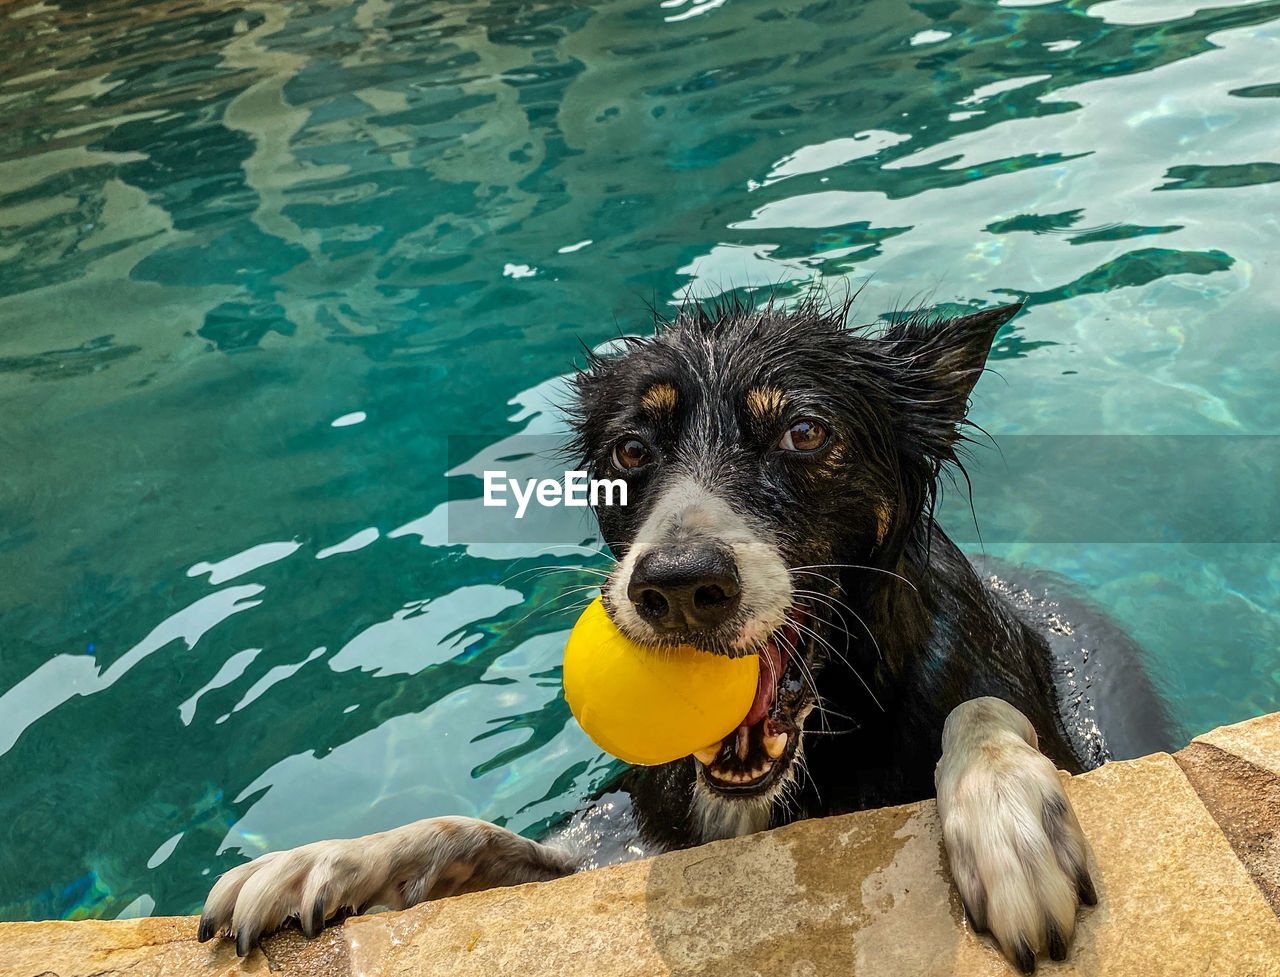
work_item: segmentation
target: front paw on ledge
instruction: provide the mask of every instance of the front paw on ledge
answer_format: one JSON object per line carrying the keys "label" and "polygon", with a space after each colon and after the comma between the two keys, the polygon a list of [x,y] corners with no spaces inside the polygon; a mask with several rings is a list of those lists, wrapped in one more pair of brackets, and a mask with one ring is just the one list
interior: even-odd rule
{"label": "front paw on ledge", "polygon": [[1052,960],[1065,960],[1073,936],[1078,905],[1096,905],[1097,896],[1087,864],[1089,850],[1053,763],[1027,742],[1013,735],[983,745],[982,762],[970,763],[949,781],[939,778],[939,811],[952,875],[974,930],[991,933],[1007,957],[1024,973],[1034,973],[1037,953],[1047,953]]}

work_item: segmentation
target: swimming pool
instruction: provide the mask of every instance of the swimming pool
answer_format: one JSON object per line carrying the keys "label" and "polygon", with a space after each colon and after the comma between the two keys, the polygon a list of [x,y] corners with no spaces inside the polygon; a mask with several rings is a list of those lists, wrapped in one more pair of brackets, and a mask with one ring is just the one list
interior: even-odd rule
{"label": "swimming pool", "polygon": [[[603,558],[450,544],[443,528],[451,441],[480,453],[519,433],[555,431],[561,380],[580,348],[647,328],[646,305],[737,290],[859,287],[863,321],[919,302],[946,307],[1029,296],[978,389],[973,416],[993,435],[1272,435],[1280,431],[1278,376],[1280,2],[805,2],[690,0],[549,3],[17,1],[0,7],[0,615],[0,920],[194,911],[215,874],[265,850],[372,831],[435,814],[476,814],[524,831],[556,816],[610,769],[572,722],[559,695],[558,660],[575,613],[564,594],[593,576],[528,569],[603,565]],[[1280,708],[1280,551],[1248,536],[1101,542],[1079,539],[986,543],[986,551],[1070,575],[1150,649],[1185,733]],[[1251,489],[1275,497],[1274,469]],[[979,526],[1000,516],[975,497]]]}

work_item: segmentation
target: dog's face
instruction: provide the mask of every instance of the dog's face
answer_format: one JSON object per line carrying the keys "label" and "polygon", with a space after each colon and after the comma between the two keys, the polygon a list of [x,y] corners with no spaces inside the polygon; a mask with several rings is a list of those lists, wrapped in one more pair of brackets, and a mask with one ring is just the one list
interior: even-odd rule
{"label": "dog's face", "polygon": [[804,721],[816,701],[815,674],[860,635],[839,581],[850,572],[872,573],[893,566],[930,493],[939,466],[950,459],[967,398],[996,330],[1018,309],[1014,306],[940,323],[907,322],[876,338],[845,328],[843,312],[755,310],[734,307],[684,313],[651,339],[632,341],[622,355],[595,360],[578,379],[578,444],[594,477],[626,479],[629,505],[597,508],[602,535],[619,560],[602,589],[605,606],[616,626],[642,644],[690,644],[718,654],[761,656],[761,682],[754,702],[735,734],[695,754],[700,786],[719,797],[764,799],[782,787],[800,748]]}

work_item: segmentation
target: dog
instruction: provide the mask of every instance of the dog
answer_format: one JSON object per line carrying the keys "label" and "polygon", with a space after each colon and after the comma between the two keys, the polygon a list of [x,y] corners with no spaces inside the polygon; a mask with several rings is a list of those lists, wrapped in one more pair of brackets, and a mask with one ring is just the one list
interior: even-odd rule
{"label": "dog", "polygon": [[1035,600],[995,574],[981,575],[932,519],[942,480],[962,469],[969,399],[999,329],[1019,311],[1017,303],[949,318],[907,315],[878,330],[847,327],[849,306],[753,307],[734,300],[683,309],[647,338],[626,338],[620,352],[592,356],[574,382],[574,446],[592,477],[626,479],[630,504],[596,509],[603,537],[618,558],[600,590],[610,619],[630,638],[652,645],[688,644],[725,656],[759,655],[762,675],[750,712],[724,742],[663,766],[629,768],[609,796],[631,799],[625,827],[590,825],[614,804],[595,801],[557,838],[534,841],[474,818],[438,817],[360,839],[321,842],[267,855],[224,873],[208,895],[197,932],[202,941],[226,933],[246,955],[263,934],[293,920],[311,937],[328,923],[371,906],[402,908],[451,894],[559,877],[593,864],[608,834],[629,831],[631,853],[686,847],[758,831],[796,819],[914,801],[936,794],[951,874],[974,930],[989,932],[1009,959],[1029,974],[1041,952],[1058,961],[1069,952],[1079,905],[1097,902],[1089,851],[1057,771],[1082,772],[1113,756],[1165,748],[1171,727],[1135,648],[1113,627],[1109,698],[1087,713],[1071,709],[1053,636],[1065,634],[1061,609],[1038,615]]}

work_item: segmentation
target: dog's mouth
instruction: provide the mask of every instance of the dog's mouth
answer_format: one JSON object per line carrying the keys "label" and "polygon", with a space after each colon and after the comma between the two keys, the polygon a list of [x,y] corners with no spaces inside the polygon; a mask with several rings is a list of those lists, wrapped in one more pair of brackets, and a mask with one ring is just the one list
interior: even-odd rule
{"label": "dog's mouth", "polygon": [[810,705],[803,681],[803,647],[801,642],[806,615],[803,609],[794,606],[787,613],[787,619],[758,653],[761,660],[759,683],[750,711],[736,730],[720,742],[694,754],[706,786],[716,793],[739,796],[767,791],[784,776],[798,750],[802,726]]}

